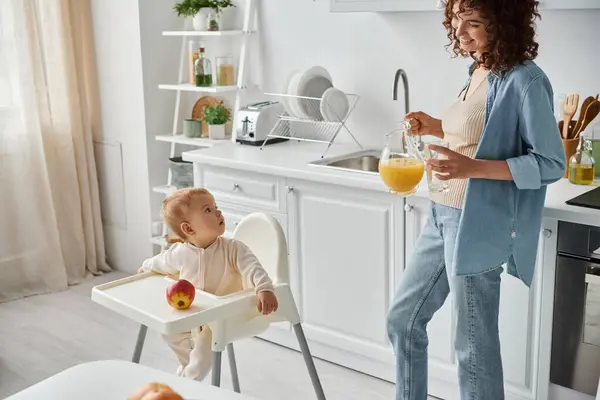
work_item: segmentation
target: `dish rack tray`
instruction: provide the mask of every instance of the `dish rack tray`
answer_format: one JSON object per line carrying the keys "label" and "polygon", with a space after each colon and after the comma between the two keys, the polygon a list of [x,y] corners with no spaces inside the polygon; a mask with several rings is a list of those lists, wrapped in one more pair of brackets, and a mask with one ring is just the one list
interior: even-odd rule
{"label": "dish rack tray", "polygon": [[[337,120],[325,120],[322,116],[321,112],[322,108],[333,110],[329,104],[322,104],[323,100],[320,98],[274,93],[265,93],[265,95],[278,97],[278,101],[282,103],[289,101],[297,101],[301,106],[305,114],[312,117],[298,117],[290,114],[286,111],[279,115],[276,123],[265,139],[261,147],[261,150],[269,140],[276,139],[285,139],[321,143],[328,144],[321,156],[322,159],[342,129],[347,131],[357,145],[362,149],[363,147],[358,141],[347,125],[348,118],[352,113],[359,99],[359,95],[353,94],[345,94],[349,104],[348,111],[345,116],[338,117]],[[329,115],[335,115],[335,112],[330,112]]]}

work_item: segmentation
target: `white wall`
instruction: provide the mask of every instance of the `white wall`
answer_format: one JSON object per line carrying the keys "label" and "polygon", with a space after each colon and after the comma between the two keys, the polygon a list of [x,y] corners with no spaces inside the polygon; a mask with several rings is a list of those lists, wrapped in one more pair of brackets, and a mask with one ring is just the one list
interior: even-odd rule
{"label": "white wall", "polygon": [[[411,110],[422,110],[437,115],[454,97],[467,78],[466,62],[450,58],[444,47],[448,40],[441,24],[442,15],[437,12],[381,14],[373,13],[329,13],[329,0],[301,1],[260,0],[260,38],[263,49],[263,74],[266,91],[280,91],[290,70],[319,64],[329,69],[334,79],[334,84],[343,90],[361,95],[361,100],[351,120],[351,126],[363,144],[380,144],[383,126],[392,126],[404,115],[403,93],[400,85],[399,102],[392,102],[392,87],[395,70],[403,67],[409,78]],[[540,56],[537,61],[549,76],[556,92],[578,92],[585,95],[600,93],[600,51],[596,51],[600,34],[600,10],[580,11],[544,11],[539,27]]]}
{"label": "white wall", "polygon": [[[422,110],[437,115],[452,99],[465,81],[468,61],[450,59],[444,48],[447,41],[441,22],[441,14],[436,12],[387,14],[365,13],[339,14],[329,12],[329,0],[256,0],[258,5],[258,46],[251,51],[262,92],[279,92],[291,70],[320,64],[331,71],[336,86],[348,92],[360,94],[361,100],[350,122],[350,127],[364,145],[381,145],[383,129],[391,129],[405,114],[401,87],[399,102],[392,101],[392,85],[395,70],[402,67],[409,76],[411,110]],[[182,21],[172,13],[173,0],[92,0],[92,6],[101,98],[104,140],[122,144],[124,193],[119,193],[119,184],[112,175],[102,189],[125,203],[126,224],[105,223],[108,252],[112,266],[133,272],[142,260],[153,252],[148,240],[151,220],[157,220],[161,195],[151,193],[150,187],[165,183],[168,160],[168,144],[155,141],[154,135],[170,133],[172,126],[175,92],[158,91],[157,84],[176,81],[181,40],[160,36],[163,30],[180,29]],[[600,92],[600,52],[595,51],[600,33],[600,10],[545,12],[539,26],[540,55],[537,61],[550,77],[556,92],[578,92],[585,96]],[[215,55],[231,52],[231,47],[223,43],[221,38],[206,39],[207,51]],[[187,94],[183,106],[185,118],[197,96]],[[343,135],[337,140],[348,141],[348,137]]]}
{"label": "white wall", "polygon": [[[146,116],[144,100],[138,2],[134,0],[92,0],[93,29],[97,58],[97,65],[102,121],[102,141],[109,146],[104,146],[100,143],[95,144],[96,149],[113,149],[105,151],[107,155],[99,165],[99,175],[101,195],[103,199],[110,199],[113,205],[122,206],[109,208],[103,203],[105,238],[109,262],[112,267],[132,272],[136,270],[142,260],[150,254],[151,248],[148,239],[150,235],[148,168],[146,141]],[[119,151],[114,151],[120,144],[122,159],[122,177],[118,174]]]}

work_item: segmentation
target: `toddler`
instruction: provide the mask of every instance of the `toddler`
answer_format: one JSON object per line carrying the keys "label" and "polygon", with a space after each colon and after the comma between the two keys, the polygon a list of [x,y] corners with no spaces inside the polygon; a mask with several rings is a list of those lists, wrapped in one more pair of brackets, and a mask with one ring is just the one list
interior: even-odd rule
{"label": "toddler", "polygon": [[[138,272],[152,271],[163,274],[179,274],[180,279],[187,279],[198,289],[220,296],[226,295],[252,287],[258,295],[258,311],[265,315],[277,310],[278,304],[273,289],[272,281],[255,256],[246,245],[239,241],[222,237],[225,230],[224,218],[216,206],[214,198],[207,190],[199,188],[190,188],[180,190],[164,199],[162,210],[164,221],[182,241],[172,244],[168,249],[145,261]],[[205,326],[185,333],[164,336],[169,346],[175,353],[180,364],[177,375],[197,380],[204,380],[211,368],[211,330]]]}

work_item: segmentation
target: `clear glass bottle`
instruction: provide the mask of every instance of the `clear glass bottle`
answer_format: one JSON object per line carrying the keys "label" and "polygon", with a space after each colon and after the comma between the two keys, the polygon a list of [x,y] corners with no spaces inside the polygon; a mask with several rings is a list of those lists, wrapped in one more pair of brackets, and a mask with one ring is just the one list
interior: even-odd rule
{"label": "clear glass bottle", "polygon": [[592,145],[591,141],[582,136],[576,152],[571,158],[569,162],[569,171],[568,178],[571,183],[579,185],[590,185],[594,183],[595,169],[595,161],[592,155]]}
{"label": "clear glass bottle", "polygon": [[233,57],[229,56],[222,57],[216,57],[217,79],[217,84],[221,86],[230,86],[235,85],[235,70],[234,66]]}
{"label": "clear glass bottle", "polygon": [[212,78],[212,64],[210,60],[205,57],[204,47],[201,47],[198,49],[199,55],[195,62],[194,67],[195,74],[196,86],[200,86],[204,87],[208,86],[212,86],[213,81]]}

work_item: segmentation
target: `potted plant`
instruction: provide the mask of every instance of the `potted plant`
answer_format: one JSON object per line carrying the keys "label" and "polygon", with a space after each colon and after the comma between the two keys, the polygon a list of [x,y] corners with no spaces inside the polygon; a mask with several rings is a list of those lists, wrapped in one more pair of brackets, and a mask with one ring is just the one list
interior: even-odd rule
{"label": "potted plant", "polygon": [[225,139],[225,124],[230,121],[231,117],[231,112],[222,102],[216,106],[208,105],[204,110],[204,120],[208,125],[209,135],[209,139],[213,139],[217,140],[221,139]]}
{"label": "potted plant", "polygon": [[206,31],[204,30],[216,31],[220,30],[220,17],[224,10],[235,6],[231,0],[182,0],[174,5],[174,9],[178,16],[193,17],[193,25],[195,30]]}
{"label": "potted plant", "polygon": [[195,30],[202,31],[208,30],[208,19],[210,11],[214,9],[216,0],[184,0],[175,4],[173,8],[178,16],[191,17],[193,22],[193,26]]}

